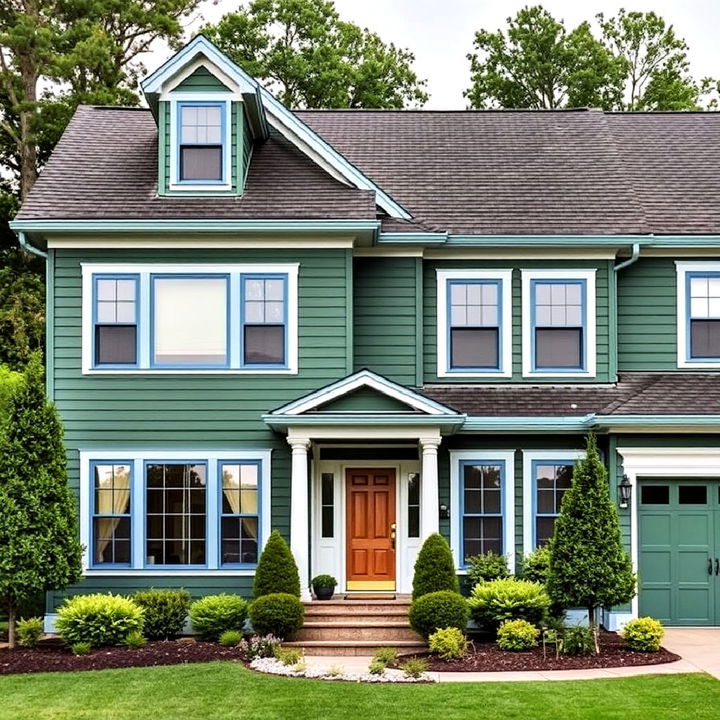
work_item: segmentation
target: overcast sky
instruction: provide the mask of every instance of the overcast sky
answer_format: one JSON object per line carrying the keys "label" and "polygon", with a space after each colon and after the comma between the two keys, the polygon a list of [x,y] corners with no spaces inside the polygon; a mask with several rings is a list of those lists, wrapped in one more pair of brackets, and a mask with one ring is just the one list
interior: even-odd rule
{"label": "overcast sky", "polygon": [[[467,106],[461,92],[469,86],[469,62],[465,56],[472,51],[474,31],[481,28],[492,30],[505,27],[505,20],[527,4],[536,4],[527,0],[360,0],[334,0],[341,18],[377,32],[383,40],[411,50],[416,56],[415,69],[419,77],[427,79],[430,99],[426,107],[436,109],[459,109]],[[653,10],[674,26],[679,36],[684,37],[690,48],[691,71],[695,77],[720,76],[720,53],[717,48],[720,41],[720,0],[634,0],[626,2],[614,2],[610,0],[546,0],[541,3],[556,19],[564,19],[567,28],[572,28],[584,20],[590,20],[600,11],[611,17],[619,8],[644,11]],[[215,22],[225,13],[233,11],[241,4],[236,0],[208,0],[200,7],[205,20]],[[146,63],[150,71],[166,58],[167,50],[158,50]],[[202,24],[197,18],[189,29],[191,36]]]}

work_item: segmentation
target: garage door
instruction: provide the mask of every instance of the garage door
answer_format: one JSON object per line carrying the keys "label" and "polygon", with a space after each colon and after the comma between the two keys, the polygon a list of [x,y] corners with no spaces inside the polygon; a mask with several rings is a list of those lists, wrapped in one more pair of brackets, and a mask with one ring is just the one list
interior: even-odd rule
{"label": "garage door", "polygon": [[638,514],[639,528],[639,610],[641,615],[650,615],[672,625],[720,625],[720,480],[657,480],[645,479],[640,481]]}

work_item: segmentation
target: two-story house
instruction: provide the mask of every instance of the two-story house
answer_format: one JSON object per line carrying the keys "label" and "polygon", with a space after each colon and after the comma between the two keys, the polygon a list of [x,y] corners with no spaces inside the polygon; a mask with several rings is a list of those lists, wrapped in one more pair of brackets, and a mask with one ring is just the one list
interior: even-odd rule
{"label": "two-story house", "polygon": [[[12,226],[24,246],[47,257],[48,390],[65,423],[71,482],[78,493],[85,577],[72,593],[184,586],[197,595],[226,591],[249,595],[258,556],[272,528],[288,537],[305,587],[315,573],[336,575],[340,592],[411,591],[413,561],[424,537],[438,530],[449,539],[460,575],[468,556],[490,550],[507,555],[512,568],[549,536],[587,432],[598,434],[625,537],[641,581],[633,606],[605,614],[611,628],[638,611],[674,624],[720,625],[720,115],[709,113],[616,114],[597,111],[290,111],[200,35],[142,83],[148,108],[80,107]],[[48,624],[61,596],[49,596]]]}

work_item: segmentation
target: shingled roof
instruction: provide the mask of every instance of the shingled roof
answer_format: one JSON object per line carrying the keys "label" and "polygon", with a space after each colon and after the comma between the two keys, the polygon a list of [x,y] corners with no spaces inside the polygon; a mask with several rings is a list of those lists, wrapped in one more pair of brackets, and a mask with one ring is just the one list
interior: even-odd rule
{"label": "shingled roof", "polygon": [[[386,218],[383,226],[387,231],[433,230],[476,235],[545,235],[720,234],[720,113],[607,113],[597,110],[560,111],[299,111],[296,115],[413,215],[410,223]],[[180,198],[157,196],[157,128],[148,110],[80,107],[17,219],[152,218],[290,218],[367,219],[377,216],[370,192],[353,189],[333,179],[296,149],[276,136],[254,150],[244,197]]]}

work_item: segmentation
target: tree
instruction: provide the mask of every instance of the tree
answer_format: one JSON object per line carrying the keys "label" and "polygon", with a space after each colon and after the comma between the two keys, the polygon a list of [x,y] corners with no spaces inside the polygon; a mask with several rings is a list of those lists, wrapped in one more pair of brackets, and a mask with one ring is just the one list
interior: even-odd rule
{"label": "tree", "polygon": [[459,584],[451,551],[447,542],[438,532],[428,536],[424,542],[419,552],[414,566],[413,587],[412,596],[413,600],[430,593],[444,591],[459,593]]}
{"label": "tree", "polygon": [[599,606],[608,608],[629,602],[635,594],[636,579],[632,569],[631,559],[622,544],[617,510],[609,495],[608,474],[599,457],[595,438],[592,434],[587,437],[586,457],[575,466],[571,486],[565,493],[550,545],[550,558],[547,589],[552,601],[563,607],[587,607],[590,626],[596,629],[596,610]]}
{"label": "tree", "polygon": [[36,352],[28,365],[25,380],[11,398],[7,426],[0,440],[0,598],[9,615],[9,645],[14,648],[16,619],[18,606],[39,593],[66,588],[80,580],[82,547],[79,541],[76,502],[67,482],[66,458],[61,424],[55,408],[46,400],[40,357]]}
{"label": "tree", "polygon": [[285,540],[278,531],[273,530],[262,552],[256,569],[253,590],[253,598],[257,599],[261,596],[278,593],[285,593],[300,597],[300,582],[298,569],[292,554]]}
{"label": "tree", "polygon": [[251,75],[266,85],[287,107],[336,108],[400,108],[410,105],[422,105],[428,99],[424,89],[425,81],[419,80],[412,68],[414,57],[411,52],[383,42],[377,34],[340,19],[332,1],[324,0],[252,0],[248,5],[224,16],[217,24],[204,27],[201,31],[224,52]]}

